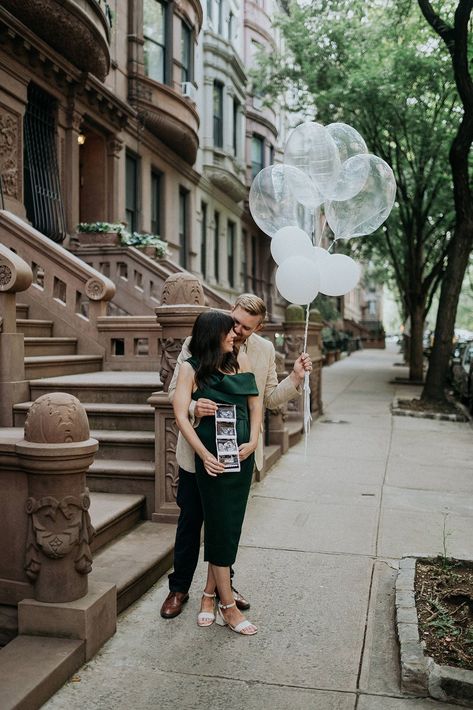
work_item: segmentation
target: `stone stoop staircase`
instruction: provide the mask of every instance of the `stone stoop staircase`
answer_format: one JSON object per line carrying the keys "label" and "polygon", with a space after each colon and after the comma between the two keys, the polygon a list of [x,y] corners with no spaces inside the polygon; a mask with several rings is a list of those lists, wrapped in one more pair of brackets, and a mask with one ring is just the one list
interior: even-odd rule
{"label": "stone stoop staircase", "polygon": [[154,507],[155,450],[154,433],[154,409],[145,402],[152,392],[161,388],[158,372],[138,372],[102,371],[102,360],[99,356],[77,355],[75,338],[53,338],[53,322],[28,319],[28,305],[17,305],[17,330],[24,333],[26,378],[30,380],[30,401],[14,405],[14,426],[23,428],[31,403],[42,395],[57,391],[70,393],[79,399],[87,412],[92,437],[99,441],[99,449],[87,475],[87,484],[91,493],[91,520],[98,533],[92,544],[94,555],[93,571],[88,579],[117,584],[117,603],[119,612],[141,596],[171,565],[175,525],[149,522]]}

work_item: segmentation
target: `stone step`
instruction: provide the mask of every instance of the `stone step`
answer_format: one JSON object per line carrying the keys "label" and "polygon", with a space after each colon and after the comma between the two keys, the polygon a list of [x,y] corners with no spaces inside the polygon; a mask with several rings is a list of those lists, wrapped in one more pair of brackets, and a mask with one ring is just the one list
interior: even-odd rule
{"label": "stone step", "polygon": [[144,516],[145,499],[143,495],[112,494],[95,492],[90,495],[91,503],[89,511],[92,523],[96,531],[96,535],[91,544],[91,550],[95,552],[113,540],[132,529]]}
{"label": "stone step", "polygon": [[0,709],[5,710],[35,710],[43,705],[85,661],[85,641],[72,639],[36,636],[19,635],[0,651]]}
{"label": "stone step", "polygon": [[89,579],[98,582],[108,582],[117,586],[118,612],[122,611],[142,595],[148,589],[168,570],[172,563],[176,526],[171,524],[161,523],[156,523],[145,521],[137,525],[128,533],[99,551],[94,557],[93,568]]}
{"label": "stone step", "polygon": [[95,492],[142,495],[146,498],[146,502],[143,516],[149,519],[154,511],[155,499],[155,461],[122,460],[96,459],[89,469],[87,476],[87,484],[90,491]]}
{"label": "stone step", "polygon": [[51,337],[53,332],[53,321],[47,320],[29,319],[17,318],[16,322],[17,332],[23,333],[25,336],[34,337]]}
{"label": "stone step", "polygon": [[[118,404],[87,402],[82,402],[88,416],[90,429],[106,430],[118,430],[122,431],[126,429],[137,431],[154,431],[154,408],[149,405],[131,404]],[[25,419],[32,402],[25,402],[14,405],[13,409],[14,417],[14,427],[20,427],[24,426]]]}
{"label": "stone step", "polygon": [[125,430],[121,431],[105,430],[91,430],[91,436],[99,441],[99,449],[96,455],[95,459],[122,459],[144,461],[154,461],[155,455],[155,436],[154,432]]}
{"label": "stone step", "polygon": [[289,446],[291,447],[295,445],[302,438],[303,434],[303,424],[302,420],[298,418],[292,421],[289,418],[286,422],[286,425],[289,432]]}
{"label": "stone step", "polygon": [[25,357],[25,375],[27,379],[33,379],[58,375],[67,375],[101,370],[103,357],[95,355],[59,355],[51,356]]}
{"label": "stone step", "polygon": [[17,318],[27,319],[29,314],[29,305],[20,303],[17,302],[16,307],[16,312]]}
{"label": "stone step", "polygon": [[154,392],[163,389],[158,373],[148,372],[136,372],[98,371],[83,374],[43,378],[30,383],[32,399],[52,391],[58,391],[67,392],[77,397],[81,402],[112,403],[118,404],[123,403],[145,405],[149,396]]}
{"label": "stone step", "polygon": [[33,337],[24,337],[24,348],[25,356],[48,356],[71,355],[76,354],[77,348],[77,338],[61,337]]}

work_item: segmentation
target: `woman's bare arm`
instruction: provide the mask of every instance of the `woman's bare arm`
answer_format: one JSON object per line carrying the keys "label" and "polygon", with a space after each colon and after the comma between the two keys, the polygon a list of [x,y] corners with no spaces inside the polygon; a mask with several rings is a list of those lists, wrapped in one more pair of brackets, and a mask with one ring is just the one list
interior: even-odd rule
{"label": "woman's bare arm", "polygon": [[189,405],[191,401],[192,393],[194,386],[194,371],[190,363],[184,362],[181,366],[177,379],[176,388],[173,399],[173,407],[177,425],[180,431],[190,445],[202,461],[206,470],[209,475],[216,476],[224,470],[224,465],[218,462],[215,456],[208,451],[198,436],[189,420]]}

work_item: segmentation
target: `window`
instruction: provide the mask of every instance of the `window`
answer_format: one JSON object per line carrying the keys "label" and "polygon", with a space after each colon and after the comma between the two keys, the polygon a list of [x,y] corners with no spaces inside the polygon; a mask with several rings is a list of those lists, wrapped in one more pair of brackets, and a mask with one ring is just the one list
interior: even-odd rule
{"label": "window", "polygon": [[243,284],[244,291],[247,292],[249,288],[248,279],[248,265],[247,242],[247,234],[245,230],[242,230],[242,253],[241,266],[242,270],[241,277],[241,281]]}
{"label": "window", "polygon": [[271,144],[269,147],[269,164],[272,165],[274,164],[274,160],[275,152],[274,146]]}
{"label": "window", "polygon": [[188,264],[188,203],[189,195],[188,191],[183,188],[180,188],[179,193],[179,244],[180,248],[179,255],[179,263],[183,268],[187,268]]}
{"label": "window", "polygon": [[192,32],[188,25],[183,20],[181,23],[181,82],[193,81],[193,62],[192,39]]}
{"label": "window", "polygon": [[207,8],[207,19],[209,23],[212,23],[213,15],[213,0],[207,0],[206,6]]}
{"label": "window", "polygon": [[143,25],[145,74],[155,81],[162,83],[166,83],[168,79],[167,58],[167,39],[168,33],[167,29],[168,19],[168,15],[167,4],[161,0],[144,0],[143,10],[144,12]]}
{"label": "window", "polygon": [[223,34],[223,0],[217,0],[218,26],[217,30],[219,34]]}
{"label": "window", "polygon": [[126,158],[126,203],[125,207],[127,224],[128,228],[131,233],[138,230],[138,160],[134,155],[127,153]]}
{"label": "window", "polygon": [[215,220],[214,235],[214,275],[216,282],[219,282],[220,275],[219,264],[219,250],[220,252],[219,243],[220,217],[219,213],[215,211],[214,222]]}
{"label": "window", "polygon": [[162,237],[161,207],[162,203],[162,175],[154,170],[151,175],[151,232]]}
{"label": "window", "polygon": [[254,293],[257,293],[257,287],[258,289],[257,282],[257,240],[256,236],[252,235],[251,239],[252,251],[252,289]]}
{"label": "window", "polygon": [[230,286],[234,288],[235,282],[234,274],[235,258],[235,240],[236,226],[234,222],[228,221],[227,228],[227,261],[228,281]]}
{"label": "window", "polygon": [[201,272],[203,277],[206,278],[207,266],[207,204],[203,202],[201,204],[201,216],[202,214],[201,223]]}
{"label": "window", "polygon": [[232,12],[230,10],[228,21],[228,41],[232,41],[233,37],[234,25],[234,16]]}
{"label": "window", "polygon": [[213,127],[214,145],[217,147],[223,147],[223,83],[214,80],[213,93]]}
{"label": "window", "polygon": [[233,152],[235,156],[238,156],[239,150],[239,138],[240,116],[240,104],[238,100],[234,98],[233,101],[233,123],[232,127],[233,141]]}
{"label": "window", "polygon": [[[56,149],[57,134],[56,125],[57,103],[54,98],[32,83],[28,87],[28,101],[24,121],[24,166],[25,206],[27,215],[33,226],[55,242],[62,242],[67,235]],[[5,163],[3,167],[7,167],[9,163]]]}
{"label": "window", "polygon": [[252,138],[252,179],[264,168],[264,138],[255,134],[254,134]]}

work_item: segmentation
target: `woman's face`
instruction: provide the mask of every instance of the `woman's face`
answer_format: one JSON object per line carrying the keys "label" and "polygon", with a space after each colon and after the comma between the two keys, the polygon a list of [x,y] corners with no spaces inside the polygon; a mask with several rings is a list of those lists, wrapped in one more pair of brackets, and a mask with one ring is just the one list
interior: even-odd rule
{"label": "woman's face", "polygon": [[224,335],[222,339],[222,350],[225,354],[233,351],[234,342],[236,335],[233,329],[231,329],[228,334]]}

